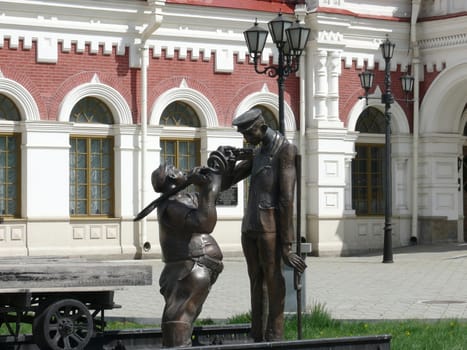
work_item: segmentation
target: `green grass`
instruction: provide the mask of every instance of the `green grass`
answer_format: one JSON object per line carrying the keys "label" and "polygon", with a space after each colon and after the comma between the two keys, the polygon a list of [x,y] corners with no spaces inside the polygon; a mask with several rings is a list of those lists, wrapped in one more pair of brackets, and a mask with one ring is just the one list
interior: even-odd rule
{"label": "green grass", "polygon": [[[302,339],[312,339],[380,335],[391,335],[391,350],[467,350],[467,322],[455,320],[425,321],[421,320],[387,321],[375,321],[371,322],[357,321],[343,321],[333,319],[323,305],[316,305],[302,315]],[[297,317],[291,317],[286,320],[285,329],[285,337],[288,341],[297,339]],[[247,323],[251,321],[251,314],[242,314],[229,319],[228,323]]]}
{"label": "green grass", "polygon": [[[426,321],[420,320],[388,321],[376,321],[372,322],[356,321],[343,321],[333,319],[323,305],[316,305],[310,310],[304,313],[302,317],[302,339],[332,338],[358,336],[379,335],[392,335],[391,350],[467,350],[467,321],[455,320]],[[155,328],[159,325],[143,325],[131,322],[109,322],[106,330],[145,328]],[[295,316],[287,318],[285,328],[285,337],[288,341],[297,339],[297,321]],[[226,323],[231,324],[247,323],[251,322],[251,316],[248,312],[228,319]],[[216,323],[210,319],[199,319],[195,325],[210,325]],[[22,334],[31,334],[30,325],[22,325]],[[8,334],[6,327],[3,324],[0,328],[0,335]]]}
{"label": "green grass", "polygon": [[[391,345],[391,350],[463,350],[467,349],[467,322],[455,320],[426,321],[420,320],[388,321],[376,321],[372,322],[354,321],[343,321],[332,319],[323,306],[317,305],[309,312],[302,315],[302,339],[308,339],[329,338],[358,336],[379,335],[388,334],[392,336]],[[287,320],[285,328],[285,335],[286,339],[291,340],[296,339],[297,335],[296,316]]]}

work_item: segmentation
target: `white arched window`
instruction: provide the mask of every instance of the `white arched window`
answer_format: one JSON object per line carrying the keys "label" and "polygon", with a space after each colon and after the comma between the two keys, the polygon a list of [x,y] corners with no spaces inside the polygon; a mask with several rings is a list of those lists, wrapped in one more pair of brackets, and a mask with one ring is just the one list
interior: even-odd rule
{"label": "white arched window", "polygon": [[[160,143],[161,149],[161,163],[168,163],[172,164],[181,170],[187,171],[200,164],[200,139],[195,137],[185,137],[181,136],[175,137],[161,137]],[[200,121],[194,109],[186,103],[179,101],[175,101],[167,106],[162,113],[159,122],[161,126],[177,128],[200,128]]]}
{"label": "white arched window", "polygon": [[[75,134],[70,137],[70,215],[76,217],[82,216],[89,217],[114,217],[114,165],[113,157],[114,141],[112,136],[105,135]],[[114,119],[110,110],[104,102],[95,97],[84,97],[76,103],[71,112],[69,118],[71,122],[90,124],[102,124],[106,125],[113,124]]]}
{"label": "white arched window", "polygon": [[[0,131],[0,217],[20,217],[20,207],[21,174],[20,145],[21,139],[20,134],[13,132],[6,132]],[[0,94],[0,121],[19,122],[21,118],[19,110],[14,101],[5,95]]]}
{"label": "white arched window", "polygon": [[158,97],[153,106],[149,124],[162,126],[162,130],[160,140],[161,151],[160,162],[170,162],[182,170],[188,170],[195,166],[200,165],[203,158],[201,154],[201,143],[203,142],[203,149],[206,149],[206,139],[204,136],[207,128],[213,128],[218,126],[217,116],[214,108],[208,99],[199,92],[188,87],[187,83],[184,79],[179,87],[170,89]]}
{"label": "white arched window", "polygon": [[360,114],[354,130],[360,133],[355,147],[356,155],[352,162],[352,206],[357,215],[384,215],[383,178],[383,167],[385,158],[384,137],[386,123],[383,112],[374,107],[368,107]]}
{"label": "white arched window", "polygon": [[71,217],[114,217],[117,213],[116,204],[121,202],[120,198],[116,199],[116,194],[120,195],[121,191],[115,192],[115,188],[121,188],[122,184],[117,182],[121,177],[115,176],[115,172],[121,164],[117,164],[121,155],[120,138],[113,138],[119,131],[116,125],[121,127],[132,124],[132,116],[130,108],[123,96],[115,89],[100,82],[96,74],[89,83],[82,84],[76,87],[65,96],[60,106],[58,117],[59,121],[73,123],[70,139],[70,149],[69,184],[69,212]]}

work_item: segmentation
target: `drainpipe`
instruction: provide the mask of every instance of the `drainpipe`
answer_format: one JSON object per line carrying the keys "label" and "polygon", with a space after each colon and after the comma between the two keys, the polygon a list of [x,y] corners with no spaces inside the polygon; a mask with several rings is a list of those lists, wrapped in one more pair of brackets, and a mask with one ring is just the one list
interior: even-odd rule
{"label": "drainpipe", "polygon": [[[148,119],[147,112],[148,108],[147,103],[147,92],[148,88],[147,79],[147,74],[149,63],[149,49],[147,43],[147,41],[156,30],[160,27],[162,20],[161,9],[156,6],[159,5],[163,5],[166,1],[151,1],[150,5],[152,9],[150,22],[148,24],[141,34],[141,42],[139,47],[141,58],[141,89],[140,93],[141,97],[140,105],[141,117],[141,197],[141,209],[145,207],[148,203],[148,196],[149,190],[148,182],[146,178],[147,170],[147,129]],[[147,222],[145,217],[140,222],[140,247],[142,251],[147,252],[151,249],[151,245],[147,237]]]}
{"label": "drainpipe", "polygon": [[419,71],[420,67],[419,50],[417,42],[416,27],[420,6],[421,0],[412,0],[412,7],[411,23],[410,34],[410,42],[412,49],[412,70],[414,77],[413,126],[413,153],[412,176],[412,232],[410,242],[414,244],[418,242],[418,159],[419,137],[419,89],[420,75]]}

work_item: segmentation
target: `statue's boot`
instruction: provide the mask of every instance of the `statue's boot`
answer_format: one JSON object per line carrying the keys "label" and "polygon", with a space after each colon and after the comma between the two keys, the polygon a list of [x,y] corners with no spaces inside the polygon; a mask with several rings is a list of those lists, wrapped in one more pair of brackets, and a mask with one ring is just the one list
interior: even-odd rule
{"label": "statue's boot", "polygon": [[265,334],[266,341],[279,341],[283,340],[284,336],[284,317],[282,313],[278,313],[278,315],[274,318],[269,317],[268,324]]}
{"label": "statue's boot", "polygon": [[270,342],[279,341],[283,340],[284,336],[283,335],[283,331],[280,329],[267,329],[266,332],[265,337],[266,341]]}
{"label": "statue's boot", "polygon": [[192,332],[192,328],[191,324],[185,322],[176,321],[164,322],[161,327],[162,331],[162,347],[190,347],[192,344],[191,340]]}

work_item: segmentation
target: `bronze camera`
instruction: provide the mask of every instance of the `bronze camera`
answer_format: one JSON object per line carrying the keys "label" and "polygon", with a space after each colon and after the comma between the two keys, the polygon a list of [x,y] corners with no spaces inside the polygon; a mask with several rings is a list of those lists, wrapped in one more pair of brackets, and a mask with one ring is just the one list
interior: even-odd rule
{"label": "bronze camera", "polygon": [[252,159],[253,155],[253,149],[249,148],[237,148],[230,146],[221,146],[215,151],[211,152],[207,161],[207,165],[214,170],[223,173],[228,168],[229,164],[233,164],[238,161]]}

